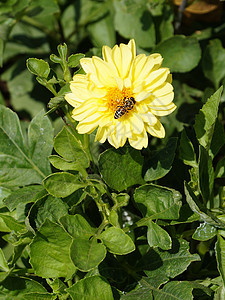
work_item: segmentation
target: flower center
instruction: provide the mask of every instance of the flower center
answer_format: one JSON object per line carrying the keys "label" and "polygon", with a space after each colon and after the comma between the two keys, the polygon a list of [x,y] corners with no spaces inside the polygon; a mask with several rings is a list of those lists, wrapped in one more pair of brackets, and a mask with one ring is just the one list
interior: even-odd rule
{"label": "flower center", "polygon": [[124,115],[134,107],[135,101],[132,91],[128,88],[124,88],[121,90],[117,87],[115,88],[109,88],[106,97],[109,110],[114,113],[114,119],[118,119]]}

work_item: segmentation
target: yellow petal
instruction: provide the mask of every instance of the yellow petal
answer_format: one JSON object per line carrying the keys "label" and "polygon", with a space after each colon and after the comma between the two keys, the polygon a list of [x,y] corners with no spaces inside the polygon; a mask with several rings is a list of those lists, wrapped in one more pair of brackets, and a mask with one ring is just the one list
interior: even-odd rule
{"label": "yellow petal", "polygon": [[93,58],[92,56],[92,60],[96,70],[96,74],[100,82],[105,86],[111,87],[116,86],[116,82],[114,78],[115,76],[116,78],[117,74],[115,70],[106,62],[99,58],[94,56]]}
{"label": "yellow petal", "polygon": [[132,55],[132,59],[134,59],[136,55],[136,47],[134,39],[131,39],[128,44],[128,46],[131,50]]}
{"label": "yellow petal", "polygon": [[148,88],[148,90],[152,90],[151,91],[163,84],[166,80],[168,76],[169,72],[169,69],[167,68],[161,68],[157,70],[149,74],[149,75],[145,80],[146,88]]}
{"label": "yellow petal", "polygon": [[158,119],[157,118],[155,115],[150,112],[146,112],[148,113],[139,114],[141,118],[142,118],[144,122],[150,125],[152,125],[156,124]]}
{"label": "yellow petal", "polygon": [[161,106],[155,107],[157,106],[151,107],[150,111],[155,115],[158,116],[165,116],[171,113],[176,109],[176,105],[173,103],[168,104],[170,105]]}
{"label": "yellow petal", "polygon": [[97,107],[93,106],[91,107],[87,110],[85,110],[78,114],[76,112],[76,107],[72,112],[72,116],[75,120],[80,121],[85,119],[90,115],[94,114],[96,112],[96,108]]}
{"label": "yellow petal", "polygon": [[163,96],[155,97],[156,98],[152,100],[149,105],[150,105],[151,108],[154,108],[154,106],[164,106],[168,105],[172,102],[174,97],[174,93],[172,92],[168,94]]}
{"label": "yellow petal", "polygon": [[95,107],[97,110],[98,106],[98,103],[99,99],[90,99],[85,101],[82,104],[74,110],[73,113],[74,116],[89,110],[91,107]]}
{"label": "yellow petal", "polygon": [[108,127],[104,127],[106,126],[103,127],[99,127],[96,134],[95,139],[95,141],[99,141],[100,143],[104,143],[106,140],[108,136],[108,131],[109,133]]}
{"label": "yellow petal", "polygon": [[89,133],[89,134],[95,130],[98,126],[100,121],[100,117],[99,119],[95,119],[94,121],[88,123],[81,121],[79,123],[76,128],[80,134]]}
{"label": "yellow petal", "polygon": [[112,49],[112,58],[115,65],[118,71],[120,77],[124,79],[128,74],[130,69],[133,58],[131,48],[126,45],[121,43],[119,48],[117,45]]}
{"label": "yellow petal", "polygon": [[144,124],[142,118],[136,113],[131,113],[129,116],[129,120],[131,128],[132,133],[135,134],[139,134],[143,131],[144,127]]}
{"label": "yellow petal", "polygon": [[135,135],[131,138],[129,138],[129,142],[132,147],[136,149],[141,150],[143,147],[146,148],[148,144],[148,137],[146,132],[145,130],[139,135]]}
{"label": "yellow petal", "polygon": [[69,104],[74,107],[77,107],[84,101],[78,98],[72,93],[66,93],[64,97]]}
{"label": "yellow petal", "polygon": [[164,138],[165,136],[165,130],[163,126],[162,125],[159,120],[158,120],[156,124],[153,126],[149,126],[151,125],[146,126],[146,128],[147,132],[148,132],[153,136],[157,137],[158,138]]}
{"label": "yellow petal", "polygon": [[157,97],[159,97],[170,93],[173,92],[173,87],[170,83],[166,82],[165,81],[162,85],[157,87],[156,89],[152,90],[152,93]]}

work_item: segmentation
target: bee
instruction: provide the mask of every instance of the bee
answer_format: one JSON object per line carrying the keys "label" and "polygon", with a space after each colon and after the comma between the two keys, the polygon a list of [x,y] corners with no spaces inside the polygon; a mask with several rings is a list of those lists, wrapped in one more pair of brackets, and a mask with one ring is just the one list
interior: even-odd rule
{"label": "bee", "polygon": [[117,119],[118,119],[124,115],[130,110],[133,109],[134,105],[136,102],[134,98],[133,97],[127,98],[129,97],[124,97],[123,101],[123,105],[117,106],[117,110],[115,111],[114,118]]}

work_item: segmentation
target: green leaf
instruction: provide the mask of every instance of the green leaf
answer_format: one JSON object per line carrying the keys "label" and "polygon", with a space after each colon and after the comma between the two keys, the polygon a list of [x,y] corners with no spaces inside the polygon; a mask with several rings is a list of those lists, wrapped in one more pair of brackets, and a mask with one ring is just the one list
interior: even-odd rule
{"label": "green leaf", "polygon": [[149,219],[179,219],[179,212],[181,205],[181,197],[180,193],[174,190],[150,184],[148,184],[140,187],[135,190],[134,196],[134,200],[136,203],[143,216]]}
{"label": "green leaf", "polygon": [[146,225],[148,226],[147,237],[148,243],[150,247],[158,247],[164,250],[167,250],[171,248],[172,246],[172,241],[169,234],[157,224],[150,220]]}
{"label": "green leaf", "polygon": [[108,251],[114,254],[120,255],[124,255],[134,251],[135,250],[135,246],[133,242],[130,237],[126,234],[124,232],[122,229],[114,227],[110,227],[100,234],[99,238],[100,238],[108,249]]}
{"label": "green leaf", "polygon": [[145,48],[150,48],[154,46],[156,38],[155,35],[155,28],[153,20],[151,14],[148,9],[145,1],[135,0],[136,1],[126,2],[115,0],[114,3],[115,12],[115,16],[114,20],[115,28],[119,33],[121,35],[125,38],[129,39],[134,38],[138,46]]}
{"label": "green leaf", "polygon": [[66,233],[62,227],[47,219],[40,228],[33,240],[30,246],[30,262],[34,270],[36,275],[45,278],[49,278],[64,277],[69,280],[75,271],[75,268],[71,260],[70,255],[70,247],[72,242],[72,238]]}
{"label": "green leaf", "polygon": [[19,120],[16,114],[4,106],[0,106],[0,165],[1,169],[0,174],[1,185],[6,187],[23,186],[35,183],[40,183],[43,178],[50,173],[50,168],[48,158],[52,150],[53,129],[48,118],[44,116],[44,111],[40,112],[31,122],[28,131],[28,144],[30,145],[30,149],[28,151],[25,144],[25,140],[23,136]]}
{"label": "green leaf", "polygon": [[49,155],[49,160],[52,165],[57,169],[65,171],[70,170],[78,170],[78,165],[76,161],[68,161],[61,157],[56,155],[51,155],[50,157]]}
{"label": "green leaf", "polygon": [[57,295],[53,295],[46,292],[47,293],[35,293],[31,292],[33,293],[25,294],[22,299],[23,300],[53,300],[57,299]]}
{"label": "green leaf", "polygon": [[200,146],[199,163],[199,184],[201,192],[202,195],[205,202],[206,203],[211,200],[213,196],[214,176],[214,171],[212,163],[212,159],[204,148]]}
{"label": "green leaf", "polygon": [[78,214],[74,215],[67,215],[63,216],[60,220],[60,222],[68,233],[74,238],[84,238],[88,239],[92,236],[94,235],[96,230],[92,227],[89,224],[84,217]]}
{"label": "green leaf", "polygon": [[[32,293],[47,293],[46,289],[38,282],[34,280],[17,276],[18,277],[11,277],[11,276],[6,278],[2,283],[1,281],[0,290],[0,298],[5,299],[3,300],[21,299],[21,300],[26,299],[28,298],[24,298],[27,294]],[[37,300],[34,298],[33,298],[33,299]]]}
{"label": "green leaf", "polygon": [[126,295],[122,295],[120,299],[123,300],[153,300],[152,290],[152,286],[148,283],[148,278],[144,278],[140,280],[138,286],[135,290],[125,294]]}
{"label": "green leaf", "polygon": [[[6,70],[7,71],[2,74],[2,78],[7,81],[7,85],[10,95],[10,102],[14,109],[17,111],[25,110],[28,113],[33,117],[37,115],[41,110],[45,108],[44,102],[40,102],[40,99],[46,99],[49,97],[49,93],[43,89],[40,89],[39,84],[35,81],[34,83],[34,77],[25,67],[25,62],[23,58],[16,60],[12,66]],[[29,53],[29,46],[27,50],[27,48],[16,51],[16,56],[19,52],[22,53]],[[10,42],[6,46],[5,54],[10,51]],[[16,34],[15,38],[19,35],[23,36],[23,32],[22,30]],[[29,37],[23,37],[29,41]],[[17,23],[16,29],[17,28],[20,23]]]}
{"label": "green leaf", "polygon": [[79,170],[82,168],[87,168],[89,165],[89,160],[84,150],[81,142],[71,133],[67,127],[64,127],[55,138],[54,141],[54,148],[57,153],[63,157],[66,161],[73,162],[73,170]]}
{"label": "green leaf", "polygon": [[222,222],[211,213],[209,212],[211,211],[207,211],[205,207],[200,203],[198,199],[192,190],[188,183],[184,182],[184,189],[186,197],[186,200],[193,212],[197,213],[199,215],[200,219],[200,221],[203,221],[210,225],[218,227],[225,228],[224,223]]}
{"label": "green leaf", "polygon": [[218,163],[216,167],[215,176],[215,178],[224,178],[225,176],[225,157],[223,157]]}
{"label": "green leaf", "polygon": [[189,250],[189,243],[182,239],[178,240],[174,239],[172,241],[172,249],[168,251],[157,249],[151,249],[143,256],[138,265],[138,269],[142,270],[146,273],[149,278],[149,283],[157,289],[162,283],[168,282],[169,278],[173,278],[185,271],[192,261],[196,261],[201,260],[197,254],[190,254],[188,250]]}
{"label": "green leaf", "polygon": [[41,59],[33,58],[29,58],[27,61],[27,67],[29,71],[39,77],[42,77],[47,79],[48,76],[50,71],[50,68],[48,63]]}
{"label": "green leaf", "polygon": [[205,77],[209,79],[214,85],[215,89],[218,89],[221,81],[225,76],[225,50],[222,45],[221,41],[218,39],[213,39],[215,40],[210,40],[210,42],[207,46],[204,52],[202,62],[202,67]]}
{"label": "green leaf", "polygon": [[198,228],[197,228],[192,236],[192,238],[200,241],[206,241],[214,237],[217,233],[217,229],[213,226],[210,225],[206,223],[201,223]]}
{"label": "green leaf", "polygon": [[147,162],[145,164],[146,171],[144,177],[145,181],[151,181],[156,180],[165,176],[170,170],[171,169],[175,154],[177,142],[177,138],[170,138],[167,143],[165,147],[161,150],[155,151],[153,151],[151,156]]}
{"label": "green leaf", "polygon": [[75,238],[71,246],[71,258],[75,266],[80,270],[84,272],[88,272],[96,267],[103,261],[105,257],[107,252],[105,247],[103,244],[99,243],[98,242],[96,238],[89,239],[79,238]]}
{"label": "green leaf", "polygon": [[221,148],[225,143],[225,135],[224,128],[222,122],[218,120],[218,118],[217,117],[216,121],[212,138],[210,148],[210,152],[209,150],[210,156],[215,157],[218,153]]}
{"label": "green leaf", "polygon": [[179,155],[180,159],[182,159],[185,164],[193,167],[197,167],[197,164],[196,157],[193,145],[189,139],[187,135],[185,128],[182,132],[180,140],[179,151]]}
{"label": "green leaf", "polygon": [[88,25],[88,30],[90,33],[90,35],[94,45],[95,46],[100,48],[105,45],[112,47],[116,44],[116,33],[113,25],[113,17],[110,13],[103,18],[95,22]]}
{"label": "green leaf", "polygon": [[197,138],[201,146],[202,145],[208,151],[210,147],[215,125],[218,111],[219,104],[222,91],[222,87],[216,91],[207,101],[203,106],[196,118],[194,126]]}
{"label": "green leaf", "polygon": [[102,176],[105,182],[112,188],[116,190],[121,191],[133,185],[138,184],[143,184],[144,182],[142,175],[142,170],[143,158],[140,151],[134,149],[129,147],[123,147],[125,148],[117,149],[111,148],[102,153],[99,158],[99,169]]}
{"label": "green leaf", "polygon": [[26,227],[24,223],[21,223],[16,220],[11,216],[0,213],[0,220],[2,220],[6,227],[6,229],[1,228],[1,231],[8,232],[14,231],[15,232],[22,233],[26,232]]}
{"label": "green leaf", "polygon": [[[217,241],[215,245],[216,258],[217,262],[217,267],[220,274],[222,278],[224,286],[225,284],[225,242],[224,237],[218,234],[217,239]],[[222,230],[221,233],[223,233]]]}
{"label": "green leaf", "polygon": [[170,68],[171,72],[177,72],[181,73],[190,71],[197,66],[201,58],[201,49],[197,39],[192,37],[186,37],[182,35],[177,35],[163,41],[154,48],[153,53],[160,53],[163,58],[163,62],[162,66]]}
{"label": "green leaf", "polygon": [[63,216],[67,215],[68,213],[68,205],[62,201],[62,199],[54,197],[50,195],[47,197],[42,198],[35,203],[30,210],[29,215],[30,223],[35,222],[36,227],[39,228],[44,222],[47,218],[51,221],[54,222],[59,222],[59,219]]}
{"label": "green leaf", "polygon": [[81,58],[85,57],[85,55],[81,53],[75,53],[77,54],[73,54],[68,57],[68,66],[72,68],[76,68],[79,64]]}
{"label": "green leaf", "polygon": [[4,203],[10,211],[13,211],[18,205],[34,202],[40,197],[45,195],[46,193],[42,185],[33,185],[25,187],[24,187],[11,193],[8,197],[4,199]]}
{"label": "green leaf", "polygon": [[43,184],[46,190],[52,195],[56,197],[63,197],[63,198],[68,196],[77,190],[81,188],[86,186],[86,183],[81,182],[79,179],[79,174],[75,175],[65,172],[61,172],[59,173],[55,173],[50,175],[44,179]]}
{"label": "green leaf", "polygon": [[0,269],[6,272],[7,272],[11,269],[9,269],[7,261],[3,252],[1,248],[0,249]]}
{"label": "green leaf", "polygon": [[3,202],[5,198],[6,198],[11,194],[11,190],[0,186],[0,207],[4,206]]}
{"label": "green leaf", "polygon": [[165,299],[168,300],[191,300],[193,299],[192,290],[193,290],[192,286],[189,282],[185,281],[172,281],[174,282],[170,282],[165,285],[164,285],[162,289],[156,290],[153,291],[154,299],[161,300]]}
{"label": "green leaf", "polygon": [[70,295],[72,298],[72,300],[99,300],[97,299],[106,300],[112,300],[114,299],[111,288],[110,284],[103,277],[99,276],[91,276],[80,280],[67,290]]}

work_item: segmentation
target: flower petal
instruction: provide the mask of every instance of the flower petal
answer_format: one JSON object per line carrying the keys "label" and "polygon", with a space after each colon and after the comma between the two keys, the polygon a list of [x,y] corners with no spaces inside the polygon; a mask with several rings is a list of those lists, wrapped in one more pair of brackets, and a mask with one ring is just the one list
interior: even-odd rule
{"label": "flower petal", "polygon": [[167,68],[161,68],[157,70],[152,72],[145,80],[146,87],[147,89],[152,91],[153,90],[161,85],[165,82],[167,78],[169,73],[169,69]]}
{"label": "flower petal", "polygon": [[132,147],[136,149],[141,150],[143,147],[146,148],[148,144],[148,137],[146,132],[145,130],[139,135],[135,135],[131,138],[129,138],[129,142]]}
{"label": "flower petal", "polygon": [[153,126],[147,125],[146,128],[147,132],[151,134],[151,135],[156,137],[159,138],[164,138],[165,136],[165,130],[163,126],[160,122],[159,119],[156,124]]}
{"label": "flower petal", "polygon": [[167,115],[171,113],[176,109],[176,105],[173,103],[168,104],[170,105],[161,106],[157,106],[151,107],[150,111],[155,115],[158,116],[163,116]]}
{"label": "flower petal", "polygon": [[131,113],[129,116],[129,121],[131,125],[131,129],[133,134],[139,134],[143,131],[144,127],[144,124],[142,118],[136,113]]}
{"label": "flower petal", "polygon": [[162,96],[156,97],[151,101],[149,105],[150,105],[152,109],[155,106],[163,106],[168,105],[172,102],[174,97],[174,93],[172,92],[170,93]]}

